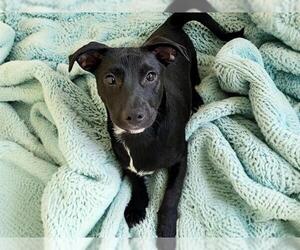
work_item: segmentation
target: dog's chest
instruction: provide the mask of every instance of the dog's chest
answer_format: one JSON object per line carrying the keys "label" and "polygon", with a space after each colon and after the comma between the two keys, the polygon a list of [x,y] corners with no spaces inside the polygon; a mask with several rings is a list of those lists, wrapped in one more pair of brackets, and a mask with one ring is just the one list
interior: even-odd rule
{"label": "dog's chest", "polygon": [[109,130],[112,140],[114,152],[122,167],[140,176],[149,175],[153,173],[156,170],[163,168],[167,168],[177,163],[183,150],[184,135],[177,133],[173,136],[170,134],[171,128],[162,126],[154,133],[147,131],[144,132],[139,135],[129,135],[124,132],[120,133],[114,129]]}
{"label": "dog's chest", "polygon": [[124,142],[123,145],[127,154],[129,158],[129,161],[127,169],[128,170],[140,176],[144,176],[153,174],[154,172],[154,170],[150,170],[150,171],[139,169],[141,168],[137,169],[134,165],[134,163],[133,158],[130,152],[130,150],[125,144]]}
{"label": "dog's chest", "polygon": [[122,165],[124,167],[128,170],[140,176],[151,175],[153,172],[161,167],[165,157],[164,151],[164,147],[162,147],[161,142],[156,140],[139,140],[139,142],[143,141],[143,143],[138,143],[135,141],[129,141],[125,139],[118,136],[118,142],[121,147],[116,154],[120,156],[118,158]]}

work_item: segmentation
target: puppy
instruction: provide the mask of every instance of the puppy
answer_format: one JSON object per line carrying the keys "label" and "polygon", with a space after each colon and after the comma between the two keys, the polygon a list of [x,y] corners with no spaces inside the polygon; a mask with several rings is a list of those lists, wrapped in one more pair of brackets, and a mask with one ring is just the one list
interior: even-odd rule
{"label": "puppy", "polygon": [[182,29],[183,25],[189,21],[196,20],[208,27],[217,37],[225,41],[241,36],[243,31],[232,33],[225,33],[214,20],[207,13],[177,13],[169,17],[165,23],[149,37],[147,41],[139,48],[111,48],[103,44],[92,42],[82,47],[69,57],[69,72],[76,60],[83,69],[95,74],[99,94],[106,107],[108,116],[107,128],[111,138],[112,148],[125,173],[132,183],[132,197],[125,211],[125,217],[130,228],[144,219],[148,202],[148,197],[144,180],[144,176],[152,174],[156,169],[167,168],[168,172],[168,180],[163,200],[158,213],[158,221],[157,236],[162,237],[175,237],[176,231],[177,209],[181,194],[187,167],[187,143],[185,139],[185,127],[191,115],[192,107],[198,107],[201,103],[201,99],[193,87],[200,83],[197,64],[196,53],[192,42],[188,36]]}

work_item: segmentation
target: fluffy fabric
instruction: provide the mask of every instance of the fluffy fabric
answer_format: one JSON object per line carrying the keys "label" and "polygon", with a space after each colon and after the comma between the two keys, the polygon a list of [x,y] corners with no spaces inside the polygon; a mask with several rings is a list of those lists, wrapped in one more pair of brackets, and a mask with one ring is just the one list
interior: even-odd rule
{"label": "fluffy fabric", "polygon": [[271,0],[273,1],[265,0],[229,0],[225,1],[219,0],[207,0],[215,9],[219,11],[234,12],[280,12],[282,13],[295,12],[300,10],[300,6],[299,1],[295,0]]}
{"label": "fluffy fabric", "polygon": [[[161,12],[167,8],[174,0],[153,0],[149,1],[131,0],[87,0],[83,1],[73,0],[67,0],[63,1],[57,0],[50,1],[36,0],[0,0],[0,10],[7,11],[34,12],[72,12],[76,11],[85,12],[140,12],[142,11]],[[206,1],[210,3],[216,11],[227,12],[286,12],[284,13],[292,12],[300,11],[300,4],[298,0],[225,0],[198,0],[201,1]],[[197,4],[197,0],[194,0],[195,3]]]}
{"label": "fluffy fabric", "polygon": [[[16,32],[15,42],[6,61],[0,67],[0,233],[2,237],[40,236],[53,237],[106,237],[99,242],[105,249],[117,247],[122,241],[113,240],[109,237],[155,237],[156,216],[164,191],[166,174],[163,169],[147,179],[150,201],[145,221],[129,230],[123,216],[124,210],[130,198],[130,185],[122,174],[111,150],[109,137],[106,130],[106,116],[103,104],[97,95],[94,77],[81,69],[76,65],[71,73],[67,73],[67,56],[85,43],[94,40],[113,46],[138,46],[168,15],[156,14],[100,14],[92,13],[70,14],[23,14],[7,13],[3,21]],[[186,138],[189,144],[188,171],[179,208],[178,237],[277,237],[300,236],[300,103],[300,69],[299,38],[300,14],[295,14],[288,18],[283,14],[214,14],[215,18],[229,31],[238,30],[245,26],[245,35],[248,40],[240,38],[224,44],[200,24],[192,22],[186,25],[185,29],[194,42],[199,57],[199,71],[203,79],[198,90],[205,103],[191,119],[186,129]],[[1,43],[0,52],[9,50],[15,33],[0,28],[0,38],[5,33],[5,43]],[[228,245],[238,250],[247,245],[247,240],[236,244],[229,241]],[[48,247],[56,248],[56,242],[48,243]],[[274,246],[266,244],[264,249]],[[87,240],[82,247],[89,245]],[[74,246],[79,247],[73,240]]]}
{"label": "fluffy fabric", "polygon": [[53,12],[72,12],[76,11],[85,12],[130,12],[153,11],[157,11],[161,12],[170,4],[172,0],[153,0],[149,1],[131,0],[87,0],[83,1],[73,0],[67,0],[63,1],[57,0],[50,1],[38,0],[0,0],[0,10],[7,11],[34,12],[46,12],[44,13]]}
{"label": "fluffy fabric", "polygon": [[13,29],[9,26],[3,23],[0,23],[1,36],[0,41],[0,62],[1,64],[8,55],[13,45],[15,33]]}

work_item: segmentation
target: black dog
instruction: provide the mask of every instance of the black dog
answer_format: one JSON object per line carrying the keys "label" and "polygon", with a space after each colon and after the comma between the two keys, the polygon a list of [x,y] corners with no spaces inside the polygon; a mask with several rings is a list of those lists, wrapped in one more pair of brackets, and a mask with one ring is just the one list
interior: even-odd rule
{"label": "black dog", "polygon": [[152,173],[156,170],[162,168],[168,168],[168,182],[162,203],[158,213],[158,221],[157,236],[162,237],[175,237],[176,231],[177,209],[187,168],[187,144],[185,140],[185,127],[191,115],[192,105],[196,107],[201,104],[201,100],[194,90],[194,86],[200,83],[197,65],[196,53],[192,42],[182,28],[185,23],[192,20],[197,20],[206,26],[219,38],[226,41],[242,35],[243,31],[232,33],[225,33],[213,19],[207,13],[178,13],[173,15],[139,48],[111,48],[99,43],[92,42],[84,46],[70,56],[69,71],[76,60],[83,69],[93,73],[97,81],[98,92],[107,109],[108,118],[107,125],[111,137],[112,149],[132,184],[132,198],[125,211],[125,218],[130,227],[144,219],[148,202],[148,197],[143,176]]}

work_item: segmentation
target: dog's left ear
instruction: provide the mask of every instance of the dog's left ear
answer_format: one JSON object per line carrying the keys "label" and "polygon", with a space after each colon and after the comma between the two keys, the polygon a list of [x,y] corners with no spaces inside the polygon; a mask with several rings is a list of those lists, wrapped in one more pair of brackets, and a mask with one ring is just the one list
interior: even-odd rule
{"label": "dog's left ear", "polygon": [[185,47],[175,42],[164,37],[157,36],[157,37],[152,38],[144,43],[143,47],[150,51],[156,56],[158,60],[166,66],[175,61],[178,54],[178,53],[182,54],[190,63],[190,58],[187,51]]}
{"label": "dog's left ear", "polygon": [[105,53],[109,48],[109,47],[103,44],[96,42],[91,42],[78,49],[76,52],[69,56],[69,72],[71,71],[75,61],[77,61],[81,68],[85,70],[93,73],[93,72],[101,62],[103,58]]}

